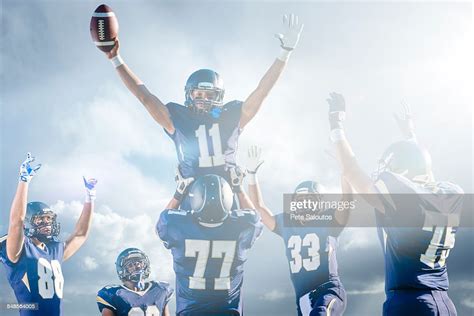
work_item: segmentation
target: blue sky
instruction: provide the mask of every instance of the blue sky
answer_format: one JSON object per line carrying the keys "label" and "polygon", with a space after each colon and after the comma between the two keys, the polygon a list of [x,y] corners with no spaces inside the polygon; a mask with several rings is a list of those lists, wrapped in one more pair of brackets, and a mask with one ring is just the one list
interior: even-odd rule
{"label": "blue sky", "polygon": [[[241,138],[239,161],[244,162],[246,148],[253,143],[262,146],[266,156],[260,177],[267,203],[275,212],[280,212],[283,192],[291,192],[297,183],[306,179],[316,179],[337,191],[339,174],[335,163],[326,152],[329,147],[325,100],[331,90],[345,94],[348,106],[347,132],[362,166],[369,172],[375,168],[377,159],[386,146],[400,137],[391,113],[400,110],[402,100],[412,105],[419,139],[432,153],[436,178],[457,183],[467,192],[473,192],[472,151],[472,9],[470,3],[376,2],[247,2],[108,1],[120,20],[121,56],[153,92],[164,102],[184,102],[183,88],[187,76],[197,68],[213,68],[223,76],[226,84],[226,100],[245,99],[278,54],[279,46],[273,34],[280,31],[281,14],[295,12],[305,24],[300,44],[258,116],[247,126]],[[148,115],[140,103],[126,91],[107,59],[92,43],[89,32],[89,18],[99,1],[22,1],[2,0],[1,5],[1,130],[0,233],[6,232],[10,205],[16,186],[18,166],[30,150],[44,165],[30,189],[30,200],[42,200],[52,205],[58,212],[66,237],[80,212],[83,193],[81,175],[99,178],[97,208],[90,239],[78,254],[63,265],[65,278],[65,315],[91,315],[97,312],[94,293],[104,285],[118,282],[113,265],[116,256],[125,246],[139,246],[149,254],[153,267],[153,277],[173,282],[172,258],[154,234],[153,227],[159,213],[174,190],[173,176],[176,160],[173,144]],[[349,295],[346,315],[374,315],[380,313],[383,300],[383,257],[374,229],[346,229],[341,238],[338,256],[341,276]],[[266,230],[256,244],[246,266],[244,295],[246,315],[290,315],[293,310],[293,295],[281,240]],[[460,229],[448,261],[451,284],[450,294],[461,316],[474,312],[473,250],[470,244],[474,235],[473,229]],[[2,271],[0,272],[1,303],[15,301]]]}

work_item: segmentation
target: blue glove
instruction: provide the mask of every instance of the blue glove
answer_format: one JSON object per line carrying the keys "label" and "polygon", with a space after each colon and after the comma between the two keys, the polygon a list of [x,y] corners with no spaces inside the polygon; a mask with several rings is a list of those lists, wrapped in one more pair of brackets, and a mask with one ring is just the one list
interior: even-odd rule
{"label": "blue glove", "polygon": [[29,151],[27,154],[27,159],[22,163],[20,167],[19,180],[24,182],[29,183],[34,176],[35,176],[37,171],[41,168],[41,164],[35,165],[37,166],[32,166],[31,164],[35,159],[31,154]]}

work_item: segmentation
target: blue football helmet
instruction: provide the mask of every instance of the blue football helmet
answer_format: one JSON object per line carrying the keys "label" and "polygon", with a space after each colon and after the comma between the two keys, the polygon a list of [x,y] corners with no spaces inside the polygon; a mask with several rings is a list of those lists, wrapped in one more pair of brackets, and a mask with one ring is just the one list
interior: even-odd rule
{"label": "blue football helmet", "polygon": [[321,201],[322,199],[323,193],[326,191],[323,186],[319,183],[315,181],[309,180],[305,181],[304,181],[297,185],[294,192],[293,199],[294,201],[303,200],[307,199],[309,197],[306,195],[310,195],[312,200],[316,200]]}
{"label": "blue football helmet", "polygon": [[[42,242],[57,241],[57,237],[60,232],[60,225],[57,221],[57,216],[50,208],[47,204],[40,202],[31,202],[27,204],[27,209],[25,218],[24,223],[24,232],[25,236],[30,237],[36,238]],[[48,232],[44,232],[42,229],[49,226],[50,228]]]}
{"label": "blue football helmet", "polygon": [[233,194],[231,188],[224,178],[211,174],[198,178],[192,185],[188,194],[192,211],[194,215],[200,223],[212,226],[216,226],[222,223],[229,215],[233,202]]}
{"label": "blue football helmet", "polygon": [[402,175],[413,181],[425,182],[432,181],[433,177],[431,167],[431,157],[427,150],[422,147],[414,141],[405,140],[394,143],[387,148],[383,154],[379,162],[378,168],[374,176],[377,178],[382,172],[387,171]]}
{"label": "blue football helmet", "polygon": [[[191,74],[186,83],[185,88],[185,106],[189,107],[195,110],[216,115],[220,114],[223,104],[224,92],[225,92],[223,80],[221,78],[219,74],[212,70],[208,69],[200,69]],[[205,99],[193,99],[192,93],[195,89],[213,91],[214,95],[211,100]],[[200,107],[196,106],[199,101]]]}
{"label": "blue football helmet", "polygon": [[326,191],[322,185],[315,181],[308,180],[300,183],[295,189],[294,193],[297,194],[322,194]]}
{"label": "blue football helmet", "polygon": [[150,262],[148,256],[144,252],[139,249],[135,248],[127,248],[120,253],[115,263],[118,276],[121,281],[130,281],[135,284],[136,284],[138,288],[143,288],[144,284],[144,280],[148,278],[151,270],[150,266]]}

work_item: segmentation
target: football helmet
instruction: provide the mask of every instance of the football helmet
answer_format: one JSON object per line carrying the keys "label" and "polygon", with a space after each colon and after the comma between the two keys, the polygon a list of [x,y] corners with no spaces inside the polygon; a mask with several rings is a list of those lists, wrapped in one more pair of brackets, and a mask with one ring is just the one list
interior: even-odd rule
{"label": "football helmet", "polygon": [[[209,69],[200,69],[191,74],[187,80],[185,87],[185,106],[189,107],[199,112],[211,113],[214,116],[219,115],[222,109],[223,103],[223,99],[225,90],[223,81],[218,73]],[[211,99],[203,98],[193,98],[192,94],[195,89],[201,90],[212,91],[213,95]]]}
{"label": "football helmet", "polygon": [[373,177],[378,178],[381,172],[388,171],[402,175],[413,181],[426,182],[433,180],[433,177],[431,167],[431,157],[427,150],[422,147],[414,141],[404,140],[391,144],[385,151],[379,161],[378,168]]}
{"label": "football helmet", "polygon": [[150,268],[150,262],[148,256],[144,252],[139,249],[135,248],[127,248],[120,253],[115,263],[118,276],[122,282],[126,281],[130,281],[137,285],[138,288],[143,288],[144,283],[143,281],[149,277],[151,269]]}
{"label": "football helmet", "polygon": [[224,178],[211,174],[198,178],[193,184],[188,194],[190,199],[190,203],[193,214],[202,225],[206,226],[218,226],[229,216],[233,202],[233,194],[231,188]]}
{"label": "football helmet", "polygon": [[323,186],[319,183],[315,181],[310,180],[306,180],[297,185],[295,189],[293,199],[297,200],[301,197],[300,196],[304,199],[304,195],[312,195],[312,198],[316,198],[317,200],[321,201],[323,193],[326,191]]}
{"label": "football helmet", "polygon": [[57,241],[57,237],[60,232],[60,225],[57,221],[57,215],[51,210],[49,206],[44,203],[40,202],[31,202],[27,204],[27,209],[25,218],[24,223],[24,232],[25,236],[30,237],[34,237],[42,242]]}
{"label": "football helmet", "polygon": [[325,190],[323,186],[319,183],[315,181],[308,180],[300,183],[295,189],[294,193],[297,194],[321,194],[325,192]]}

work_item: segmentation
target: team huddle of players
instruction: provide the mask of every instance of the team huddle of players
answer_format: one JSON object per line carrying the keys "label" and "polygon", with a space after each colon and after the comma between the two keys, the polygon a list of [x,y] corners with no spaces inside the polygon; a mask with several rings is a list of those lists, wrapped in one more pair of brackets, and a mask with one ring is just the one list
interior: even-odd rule
{"label": "team huddle of players", "polygon": [[[120,57],[118,38],[113,49],[106,53],[125,85],[138,99],[175,144],[179,163],[176,179],[176,192],[160,216],[156,228],[158,236],[172,253],[176,278],[176,315],[243,315],[241,290],[247,253],[262,232],[263,226],[282,237],[296,296],[296,315],[342,315],[346,308],[346,292],[338,275],[336,257],[337,239],[347,222],[351,211],[321,210],[335,218],[336,225],[328,227],[285,226],[284,213],[274,215],[264,202],[257,177],[258,168],[263,164],[260,147],[252,146],[248,152],[248,163],[245,170],[236,165],[236,153],[239,136],[245,126],[258,112],[264,100],[278,79],[299,39],[303,26],[294,15],[284,16],[284,30],[279,36],[281,51],[256,88],[245,101],[232,101],[224,104],[224,87],[222,79],[216,72],[206,69],[197,70],[186,80],[184,105],[173,103],[164,104],[151,93]],[[328,99],[330,134],[342,172],[341,188],[343,201],[351,201],[353,191],[368,193],[367,202],[373,206],[385,257],[387,299],[383,307],[383,315],[456,315],[456,309],[447,295],[448,285],[446,259],[454,243],[455,227],[424,227],[424,211],[446,214],[460,213],[459,198],[435,204],[432,199],[442,200],[446,194],[463,193],[459,186],[446,182],[435,182],[431,172],[429,155],[415,140],[408,111],[399,121],[407,139],[390,146],[384,154],[376,177],[370,178],[359,166],[344,131],[345,101],[341,94],[332,93]],[[1,241],[0,257],[6,269],[8,279],[20,304],[37,303],[36,309],[20,309],[20,315],[62,315],[63,279],[61,263],[73,255],[82,245],[88,236],[94,204],[96,179],[84,179],[86,197],[84,208],[73,233],[64,243],[57,240],[60,229],[55,213],[43,202],[27,202],[29,183],[41,166],[33,164],[34,158],[29,155],[20,168],[20,179],[12,206],[8,234]],[[168,304],[174,292],[167,282],[147,281],[151,268],[148,256],[138,248],[128,248],[121,252],[116,261],[116,270],[122,285],[103,287],[97,294],[97,304],[102,315],[170,315]],[[295,188],[295,197],[309,195],[320,197],[325,189],[316,181],[304,181]],[[401,228],[394,224],[408,212],[421,223],[410,228]],[[408,201],[397,193],[409,193],[418,197]],[[244,176],[248,183],[248,196],[243,187]]]}

